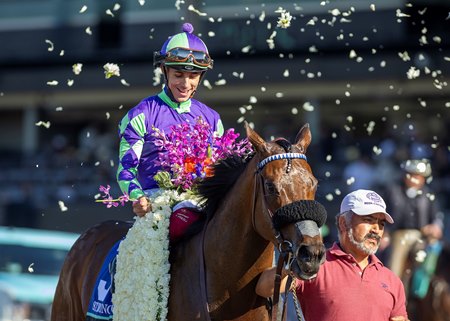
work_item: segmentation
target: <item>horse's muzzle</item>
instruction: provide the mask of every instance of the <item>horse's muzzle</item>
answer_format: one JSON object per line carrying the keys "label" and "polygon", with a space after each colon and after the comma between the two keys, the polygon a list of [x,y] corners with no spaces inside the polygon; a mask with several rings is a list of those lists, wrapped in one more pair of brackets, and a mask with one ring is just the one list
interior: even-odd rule
{"label": "horse's muzzle", "polygon": [[305,280],[309,280],[316,277],[320,267],[325,261],[325,248],[323,244],[318,244],[316,245],[302,245],[297,251],[296,255],[295,255],[291,264],[291,271],[295,277]]}

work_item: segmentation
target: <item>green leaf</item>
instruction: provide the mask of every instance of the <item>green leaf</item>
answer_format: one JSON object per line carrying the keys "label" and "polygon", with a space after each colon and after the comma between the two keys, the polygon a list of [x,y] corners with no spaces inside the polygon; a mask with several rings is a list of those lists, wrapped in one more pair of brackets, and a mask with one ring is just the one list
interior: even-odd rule
{"label": "green leaf", "polygon": [[153,178],[157,183],[160,188],[169,189],[175,188],[171,180],[171,176],[169,172],[165,171],[158,171],[156,175]]}

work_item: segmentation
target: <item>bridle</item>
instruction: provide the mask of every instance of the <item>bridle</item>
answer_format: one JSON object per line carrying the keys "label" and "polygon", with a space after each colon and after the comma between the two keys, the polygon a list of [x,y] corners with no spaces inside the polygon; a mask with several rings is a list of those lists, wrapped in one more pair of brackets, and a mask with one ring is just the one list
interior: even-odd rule
{"label": "bridle", "polygon": [[[277,320],[278,314],[278,307],[282,276],[282,269],[286,264],[290,268],[295,259],[295,256],[292,249],[293,245],[290,241],[284,240],[280,232],[276,230],[275,238],[276,240],[279,252],[274,283],[274,292],[271,313],[271,318],[273,321]],[[255,173],[255,181],[253,202],[254,204],[252,214],[252,221],[253,229],[257,232],[255,214],[257,187],[257,176],[260,176],[263,184],[264,179],[261,173],[265,166],[272,161],[285,159],[287,160],[286,173],[290,172],[292,167],[291,160],[294,159],[302,159],[307,161],[306,155],[302,153],[294,153],[290,152],[291,148],[290,144],[287,146],[283,144],[279,144],[285,149],[286,153],[272,155],[264,159],[257,164],[257,169]],[[264,192],[264,206],[272,222],[273,214],[267,204],[267,201]],[[297,302],[294,301],[298,319],[301,320],[301,308]],[[286,316],[287,295],[284,301],[282,315],[282,320],[285,320]],[[293,278],[290,273],[286,286],[286,294]]]}

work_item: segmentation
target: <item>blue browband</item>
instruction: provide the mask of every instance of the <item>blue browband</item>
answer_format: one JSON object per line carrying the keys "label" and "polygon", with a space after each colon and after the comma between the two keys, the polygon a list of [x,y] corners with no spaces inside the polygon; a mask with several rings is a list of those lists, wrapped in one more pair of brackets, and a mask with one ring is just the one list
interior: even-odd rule
{"label": "blue browband", "polygon": [[261,171],[264,167],[266,165],[270,162],[275,160],[288,159],[302,159],[306,161],[307,161],[307,157],[304,154],[300,153],[280,153],[282,154],[278,154],[272,155],[259,162],[257,166],[257,172]]}

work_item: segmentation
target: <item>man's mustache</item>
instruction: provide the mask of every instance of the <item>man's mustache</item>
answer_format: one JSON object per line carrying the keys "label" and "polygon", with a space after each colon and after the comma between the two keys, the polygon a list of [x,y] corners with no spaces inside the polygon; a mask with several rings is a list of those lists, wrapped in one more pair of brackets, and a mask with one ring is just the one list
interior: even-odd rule
{"label": "man's mustache", "polygon": [[378,234],[372,233],[368,233],[364,238],[364,240],[371,239],[373,239],[377,240],[377,243],[380,243],[381,239],[381,238]]}

